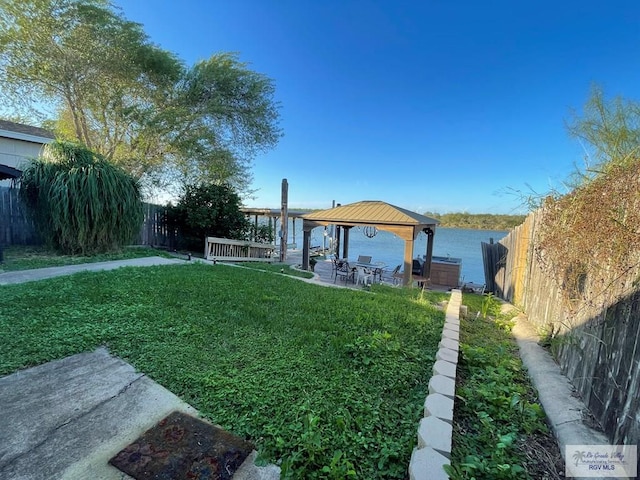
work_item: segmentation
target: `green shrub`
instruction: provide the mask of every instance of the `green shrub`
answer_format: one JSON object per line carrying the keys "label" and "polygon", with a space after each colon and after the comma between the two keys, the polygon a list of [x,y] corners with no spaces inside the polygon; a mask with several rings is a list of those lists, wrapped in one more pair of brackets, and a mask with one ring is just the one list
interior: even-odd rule
{"label": "green shrub", "polygon": [[191,185],[187,186],[184,194],[179,200],[176,206],[170,206],[167,213],[169,222],[178,232],[178,248],[199,251],[204,251],[204,238],[208,236],[241,240],[249,240],[251,229],[251,223],[241,211],[241,199],[229,184],[210,184],[208,185]]}

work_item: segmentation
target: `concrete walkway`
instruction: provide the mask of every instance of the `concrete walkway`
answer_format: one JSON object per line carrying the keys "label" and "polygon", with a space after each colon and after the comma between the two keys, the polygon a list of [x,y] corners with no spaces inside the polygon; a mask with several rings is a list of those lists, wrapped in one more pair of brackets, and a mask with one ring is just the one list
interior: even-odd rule
{"label": "concrete walkway", "polygon": [[175,264],[186,264],[183,260],[155,256],[153,257],[146,257],[124,260],[90,263],[37,269],[5,272],[0,274],[0,285],[4,285],[22,283],[72,274],[85,271],[93,271],[110,270],[122,267],[131,266],[136,267]]}
{"label": "concrete walkway", "polygon": [[[607,445],[611,443],[605,434],[588,426],[584,421],[585,416],[589,410],[579,397],[573,394],[574,388],[568,379],[561,371],[559,366],[553,359],[547,350],[539,345],[540,338],[535,329],[524,314],[519,314],[515,319],[515,325],[511,332],[518,344],[521,358],[524,365],[538,394],[539,399],[545,411],[550,426],[555,436],[562,455],[569,468],[571,468],[571,458],[567,459],[565,453],[566,445]],[[514,307],[505,303],[504,307],[511,309]],[[577,479],[582,477],[571,476]],[[611,478],[601,476],[598,478]]]}
{"label": "concrete walkway", "polygon": [[[78,354],[9,375],[0,379],[0,403],[2,410],[0,417],[0,478],[7,480],[121,480],[132,478],[108,464],[108,460],[171,412],[180,411],[198,416],[195,409],[124,361],[110,355],[107,350],[102,348],[95,351]],[[236,473],[233,480],[279,479],[279,467],[255,467],[255,452]]]}
{"label": "concrete walkway", "polygon": [[573,395],[573,386],[561,371],[559,366],[552,358],[548,351],[539,345],[540,338],[525,316],[521,314],[517,318],[512,333],[518,344],[522,360],[537,391],[553,430],[562,450],[566,444],[605,444],[609,443],[607,438],[604,434],[589,427],[583,421],[583,414],[589,410],[580,399]]}
{"label": "concrete walkway", "polygon": [[16,373],[0,379],[0,403],[3,407],[3,414],[0,418],[0,431],[3,438],[0,444],[0,479],[114,479],[130,478],[107,464],[110,458],[133,441],[142,433],[174,410],[195,414],[195,410],[175,396],[123,361],[111,356],[104,348],[94,352],[79,354]]}
{"label": "concrete walkway", "polygon": [[[107,463],[109,459],[170,413],[176,410],[199,416],[195,409],[130,365],[101,348],[93,352],[86,352],[17,372],[0,379],[0,479],[7,480],[124,480],[132,478]],[[5,273],[0,274],[0,285],[28,282],[86,271],[108,270],[125,266],[147,266],[187,263],[182,260],[157,257],[145,258]],[[255,467],[256,452],[252,453],[234,476],[234,480],[274,480],[280,478],[280,468],[273,465],[262,467]]]}

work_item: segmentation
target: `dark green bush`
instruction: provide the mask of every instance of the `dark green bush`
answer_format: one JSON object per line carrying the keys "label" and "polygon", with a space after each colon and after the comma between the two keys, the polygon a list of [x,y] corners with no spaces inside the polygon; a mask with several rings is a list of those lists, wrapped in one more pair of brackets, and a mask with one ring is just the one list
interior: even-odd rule
{"label": "dark green bush", "polygon": [[204,250],[204,242],[206,236],[243,240],[248,239],[252,227],[250,222],[241,211],[241,199],[229,184],[210,184],[208,185],[191,185],[187,186],[184,194],[175,206],[170,205],[167,213],[169,224],[178,231],[178,239],[177,248],[198,251]]}

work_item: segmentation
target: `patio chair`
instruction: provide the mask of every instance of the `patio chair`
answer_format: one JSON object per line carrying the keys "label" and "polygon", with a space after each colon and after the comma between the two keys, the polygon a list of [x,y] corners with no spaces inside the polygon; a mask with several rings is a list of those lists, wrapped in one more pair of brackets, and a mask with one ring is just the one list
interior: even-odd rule
{"label": "patio chair", "polygon": [[374,264],[372,264],[372,268],[373,280],[375,282],[377,276],[379,284],[380,283],[382,283],[386,265],[384,263],[381,262]]}
{"label": "patio chair", "polygon": [[336,273],[334,280],[334,284],[338,277],[344,277],[345,285],[350,278],[353,279],[354,275],[354,270],[349,266],[348,262],[337,260]]}
{"label": "patio chair", "polygon": [[360,255],[358,258],[357,263],[360,264],[370,264],[371,262],[372,256],[368,256]]}
{"label": "patio chair", "polygon": [[415,275],[421,276],[423,272],[423,266],[418,259],[413,259],[412,264],[412,274]]}
{"label": "patio chair", "polygon": [[336,275],[338,264],[341,261],[336,257],[335,257],[331,259],[331,266],[332,270],[331,271],[331,276],[333,277],[337,276]]}
{"label": "patio chair", "polygon": [[370,269],[360,266],[356,266],[357,274],[356,284],[370,285],[373,281],[373,274]]}
{"label": "patio chair", "polygon": [[404,273],[400,271],[402,265],[397,265],[392,272],[391,276],[392,284],[397,285],[403,281],[404,277]]}

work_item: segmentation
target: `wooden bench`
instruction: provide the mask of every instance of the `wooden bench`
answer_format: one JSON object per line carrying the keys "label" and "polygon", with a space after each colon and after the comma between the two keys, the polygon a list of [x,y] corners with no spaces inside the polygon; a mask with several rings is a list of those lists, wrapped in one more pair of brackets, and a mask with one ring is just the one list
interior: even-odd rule
{"label": "wooden bench", "polygon": [[252,242],[235,240],[212,237],[206,237],[204,257],[207,260],[237,262],[249,262],[253,261],[262,262],[272,262],[277,261],[274,254],[275,250],[274,245]]}

